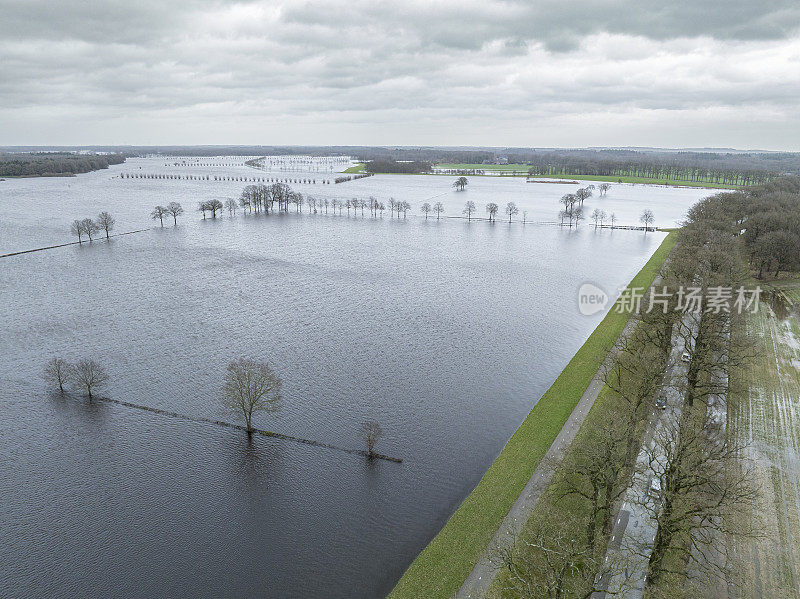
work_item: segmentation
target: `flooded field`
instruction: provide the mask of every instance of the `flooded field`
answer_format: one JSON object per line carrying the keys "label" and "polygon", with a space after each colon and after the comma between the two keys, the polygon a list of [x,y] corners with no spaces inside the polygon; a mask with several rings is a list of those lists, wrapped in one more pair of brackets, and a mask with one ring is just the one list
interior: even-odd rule
{"label": "flooded field", "polygon": [[[261,177],[265,174],[242,165],[179,167],[153,157],[74,177],[0,181],[0,254],[71,241],[69,222],[107,210],[117,218],[117,232],[148,229],[136,234],[0,259],[2,338],[0,342],[0,497],[0,546],[4,547],[0,593],[4,597],[174,596],[375,597],[385,594],[479,479],[513,431],[603,316],[582,317],[577,310],[577,288],[592,281],[614,296],[646,262],[665,234],[555,227],[559,197],[577,186],[524,183],[524,179],[472,178],[466,192],[453,191],[451,176],[377,176],[335,185],[291,184],[296,190],[319,197],[398,199],[413,204],[406,219],[324,214],[242,215],[202,220],[197,202],[237,196],[247,181],[119,178],[121,172]],[[231,419],[221,409],[220,386],[227,362],[243,355],[269,360],[284,380],[285,408],[276,416],[259,417],[256,426],[348,448],[360,448],[359,425],[366,419],[379,420],[385,432],[376,449],[404,460],[395,464],[275,439],[248,439],[236,431],[51,392],[40,379],[43,362],[53,356],[96,358],[111,374],[108,397],[192,416]],[[704,190],[615,185],[606,197],[588,199],[586,207],[616,212],[619,224],[637,224],[642,209],[652,209],[660,226],[674,225]],[[459,216],[467,199],[478,204],[516,202],[531,223],[472,221],[422,217],[420,203],[443,201],[446,216]],[[180,201],[186,210],[176,226],[153,227],[152,206]]]}

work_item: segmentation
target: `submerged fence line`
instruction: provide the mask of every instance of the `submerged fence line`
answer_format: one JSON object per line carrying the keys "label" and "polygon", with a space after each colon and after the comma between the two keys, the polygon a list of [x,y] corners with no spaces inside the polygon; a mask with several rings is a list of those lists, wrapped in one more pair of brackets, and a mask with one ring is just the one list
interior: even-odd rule
{"label": "submerged fence line", "polygon": [[[54,245],[31,249],[13,252],[0,255],[1,258],[35,252],[85,243],[81,241],[74,241]],[[110,237],[117,237],[151,230],[153,228],[143,229],[108,235]],[[98,239],[85,242],[86,243],[93,243],[94,241],[101,242],[108,241],[100,236]]]}
{"label": "submerged fence line", "polygon": [[[192,416],[133,403],[121,400],[106,397],[96,396],[98,400],[169,417],[200,423],[211,424],[247,432],[247,427],[225,421],[197,416]],[[345,448],[317,441],[305,439],[285,434],[253,428],[251,432],[255,434],[333,450],[366,457],[370,457],[369,452],[362,450]],[[401,464],[402,459],[374,452],[371,457]]]}

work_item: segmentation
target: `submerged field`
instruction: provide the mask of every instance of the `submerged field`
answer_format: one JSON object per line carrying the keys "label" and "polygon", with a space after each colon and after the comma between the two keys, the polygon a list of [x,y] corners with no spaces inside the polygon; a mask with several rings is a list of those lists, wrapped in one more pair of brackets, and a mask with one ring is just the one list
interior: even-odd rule
{"label": "submerged field", "polygon": [[[106,209],[117,217],[117,231],[148,229],[133,235],[0,259],[4,335],[0,341],[0,451],[10,457],[0,465],[0,542],[4,551],[0,596],[92,596],[99,593],[174,596],[248,595],[370,597],[385,595],[478,481],[524,417],[604,316],[582,317],[576,310],[577,287],[586,280],[600,284],[614,298],[654,252],[665,235],[583,228],[576,231],[549,225],[564,187],[482,179],[462,194],[440,177],[378,176],[339,185],[295,187],[321,197],[395,197],[415,204],[407,219],[325,214],[241,215],[202,220],[194,205],[203,199],[236,196],[245,182],[119,179],[119,172],[181,172],[155,160],[134,159],[111,169],[67,179],[25,179],[0,183],[0,253],[69,241],[68,222]],[[226,362],[241,355],[268,359],[284,379],[285,409],[276,417],[260,417],[257,426],[349,448],[361,447],[358,428],[364,419],[379,419],[386,433],[376,449],[403,458],[403,464],[374,462],[320,448],[258,437],[251,444],[238,432],[51,392],[40,380],[41,363],[53,355],[96,358],[111,372],[108,397],[197,417],[232,418],[221,412],[219,390]],[[602,202],[633,223],[643,207],[653,208],[663,225],[673,225],[699,195],[698,191],[618,187]],[[444,201],[448,216],[459,216],[464,201],[516,201],[539,224],[468,222],[462,219],[424,220],[417,211],[421,201]],[[187,210],[177,226],[154,227],[148,215],[154,204],[179,200]],[[256,175],[245,167],[225,166],[226,175]]]}

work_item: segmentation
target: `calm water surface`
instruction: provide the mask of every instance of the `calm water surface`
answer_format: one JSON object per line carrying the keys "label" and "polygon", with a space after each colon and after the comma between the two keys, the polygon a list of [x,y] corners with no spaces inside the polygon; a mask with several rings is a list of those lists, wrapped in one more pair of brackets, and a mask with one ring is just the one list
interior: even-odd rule
{"label": "calm water surface", "polygon": [[[119,231],[152,227],[147,215],[154,204],[178,200],[189,210],[176,227],[157,228],[103,243],[84,244],[0,259],[0,405],[0,597],[192,596],[197,597],[376,597],[383,596],[472,488],[526,414],[603,316],[581,317],[576,310],[578,285],[593,280],[613,294],[642,267],[664,236],[623,231],[567,230],[549,225],[413,218],[380,220],[318,214],[225,217],[203,221],[192,208],[201,199],[236,195],[245,183],[118,179],[119,171],[182,172],[155,160],[138,159],[102,172],[66,179],[31,179],[0,182],[0,253],[68,241],[68,222],[107,209],[117,217]],[[218,391],[228,361],[241,355],[269,359],[284,379],[285,408],[279,415],[258,417],[258,426],[347,447],[360,448],[358,428],[363,419],[378,419],[386,432],[377,449],[405,460],[395,464],[269,438],[248,439],[235,431],[50,392],[39,379],[43,361],[55,355],[98,358],[112,374],[107,396],[200,417],[223,418]],[[316,196],[405,198],[417,208],[423,200],[444,201],[448,214],[456,215],[465,201],[515,201],[538,223],[554,220],[558,197],[575,186],[527,184],[518,179],[472,178],[468,192],[453,192],[446,177],[381,176],[335,186],[295,186]],[[589,200],[633,224],[644,207],[653,209],[660,224],[674,223],[703,191],[617,186],[602,200]],[[227,174],[253,175],[245,167],[226,167]]]}

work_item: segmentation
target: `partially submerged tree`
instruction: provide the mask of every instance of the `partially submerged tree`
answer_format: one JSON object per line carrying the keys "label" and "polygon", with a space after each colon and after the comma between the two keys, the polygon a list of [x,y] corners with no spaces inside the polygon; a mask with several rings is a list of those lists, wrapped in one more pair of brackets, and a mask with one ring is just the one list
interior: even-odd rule
{"label": "partially submerged tree", "polygon": [[645,234],[654,222],[654,215],[651,209],[645,209],[642,213],[640,217],[640,221],[644,226]]}
{"label": "partially submerged tree", "polygon": [[580,188],[574,193],[577,199],[582,207],[585,200],[592,196],[592,190],[588,187],[586,188]]}
{"label": "partially submerged tree", "polygon": [[70,230],[72,234],[77,236],[80,244],[82,242],[82,235],[84,234],[83,221],[75,219],[71,224]]}
{"label": "partially submerged tree", "polygon": [[218,199],[212,199],[207,202],[207,210],[210,210],[212,213],[212,218],[216,218],[217,211],[221,211],[223,208],[222,202]]}
{"label": "partially submerged tree", "polygon": [[493,222],[499,209],[499,207],[495,202],[491,202],[486,205],[486,212],[488,213],[490,222]]}
{"label": "partially submerged tree", "polygon": [[468,216],[468,220],[471,221],[471,216],[476,210],[476,206],[474,202],[472,201],[467,201],[465,204],[465,209],[464,207],[463,213],[467,215]]}
{"label": "partially submerged tree", "polygon": [[64,393],[64,386],[69,380],[72,368],[68,362],[62,358],[58,357],[52,357],[46,364],[43,370],[43,376],[46,382],[59,386],[59,392]]}
{"label": "partially submerged tree", "polygon": [[513,216],[519,213],[519,209],[514,202],[508,202],[505,208],[505,212],[509,217],[509,223],[511,223]]}
{"label": "partially submerged tree", "polygon": [[267,363],[251,359],[241,358],[230,363],[227,368],[223,389],[223,398],[225,407],[232,413],[239,413],[243,416],[248,433],[252,432],[252,420],[253,414],[258,412],[269,413],[277,411],[280,407],[282,382],[280,378]]}
{"label": "partially submerged tree", "polygon": [[368,452],[368,456],[370,459],[374,457],[374,447],[381,436],[383,432],[379,423],[375,421],[367,421],[362,424],[361,430]]}
{"label": "partially submerged tree", "polygon": [[462,176],[455,180],[453,184],[453,186],[459,191],[464,191],[465,188],[468,184],[468,180],[466,177]]}
{"label": "partially submerged tree", "polygon": [[227,198],[224,204],[224,208],[228,210],[230,216],[235,215],[237,207],[237,202],[231,198]]}
{"label": "partially submerged tree", "polygon": [[81,221],[83,228],[84,233],[89,237],[90,242],[93,241],[93,236],[97,234],[100,230],[99,225],[95,221],[90,218],[86,218]]}
{"label": "partially submerged tree", "polygon": [[433,209],[436,214],[437,218],[438,221],[440,217],[440,216],[445,210],[442,202],[436,202],[434,205]]}
{"label": "partially submerged tree", "polygon": [[426,202],[422,204],[421,209],[425,216],[426,221],[428,217],[428,215],[431,211],[432,208],[430,203]]}
{"label": "partially submerged tree", "polygon": [[[155,206],[150,215],[153,220],[159,220],[162,227],[163,227],[163,219],[168,213],[167,207],[160,205]],[[202,204],[201,207],[202,210]]]}
{"label": "partially submerged tree", "polygon": [[115,223],[115,219],[108,212],[104,211],[98,215],[97,223],[100,228],[106,232],[107,239],[109,239],[110,231],[113,230]]}
{"label": "partially submerged tree", "polygon": [[169,214],[173,216],[174,222],[174,226],[178,225],[177,224],[177,217],[182,214],[184,211],[180,203],[173,201],[167,205],[166,209]]}
{"label": "partially submerged tree", "polygon": [[75,364],[69,377],[77,389],[86,391],[89,399],[93,399],[93,391],[105,387],[108,382],[109,377],[104,368],[96,361],[89,359],[82,359]]}

